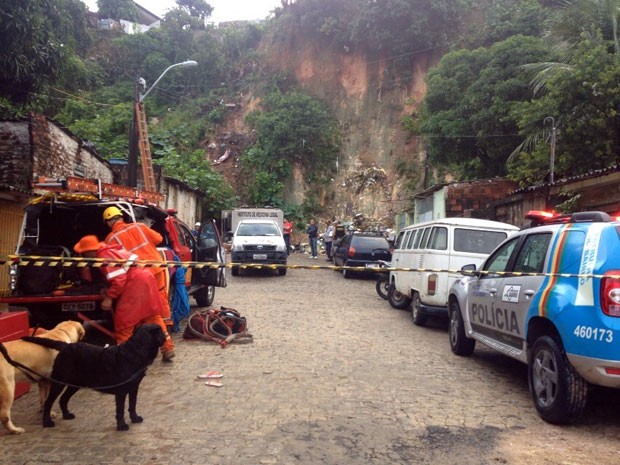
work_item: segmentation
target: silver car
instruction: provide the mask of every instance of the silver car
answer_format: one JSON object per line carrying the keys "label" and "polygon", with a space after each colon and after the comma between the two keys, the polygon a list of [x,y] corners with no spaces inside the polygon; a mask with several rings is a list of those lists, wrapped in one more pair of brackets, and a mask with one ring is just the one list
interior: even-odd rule
{"label": "silver car", "polygon": [[473,353],[476,341],[527,364],[530,392],[539,415],[549,423],[564,424],[575,422],[585,409],[589,384],[620,388],[620,353],[617,349],[620,336],[620,224],[602,212],[586,212],[538,221],[539,226],[523,230],[512,236],[497,247],[478,270],[474,265],[462,267],[464,276],[451,287],[449,298],[449,338],[452,351],[458,355],[467,356]]}

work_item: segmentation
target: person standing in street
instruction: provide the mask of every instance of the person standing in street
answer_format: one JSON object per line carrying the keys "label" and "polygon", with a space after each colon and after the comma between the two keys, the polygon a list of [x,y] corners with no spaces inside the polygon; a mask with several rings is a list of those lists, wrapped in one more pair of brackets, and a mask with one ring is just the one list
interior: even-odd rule
{"label": "person standing in street", "polygon": [[198,238],[200,234],[201,224],[200,222],[196,222],[192,231],[192,235],[196,238]]}
{"label": "person standing in street", "polygon": [[[171,361],[174,356],[174,344],[169,334],[165,323],[161,316],[161,302],[155,279],[152,273],[145,268],[129,266],[131,262],[138,259],[137,255],[129,253],[118,244],[106,244],[102,242],[94,235],[88,235],[81,238],[74,246],[74,252],[88,258],[100,258],[112,260],[127,260],[127,264],[120,266],[112,265],[99,268],[108,284],[101,305],[102,310],[113,312],[114,331],[116,343],[121,344],[129,339],[138,325],[150,323],[157,324],[162,330],[166,338],[161,348],[163,361]],[[112,302],[116,302],[113,310]]]}
{"label": "person standing in street", "polygon": [[[111,206],[106,209],[103,214],[103,219],[111,231],[105,239],[105,243],[110,244],[116,243],[120,245],[129,252],[137,255],[140,260],[148,260],[156,262],[162,261],[162,256],[156,247],[164,240],[158,232],[139,222],[133,223],[125,223],[123,219],[122,213],[119,208],[115,206]],[[157,284],[161,302],[162,313],[162,317],[167,324],[172,324],[171,313],[168,296],[166,269],[155,266],[150,269],[155,278]]]}
{"label": "person standing in street", "polygon": [[334,234],[334,228],[332,223],[328,219],[326,229],[324,233],[323,238],[325,244],[325,248],[327,257],[327,261],[331,261],[332,257],[332,246]]}
{"label": "person standing in street", "polygon": [[311,258],[316,259],[318,258],[317,246],[318,234],[318,227],[314,219],[310,219],[310,223],[307,228],[307,232],[311,249]]}
{"label": "person standing in street", "polygon": [[293,224],[286,218],[284,218],[283,225],[283,237],[286,245],[287,255],[287,256],[290,255],[290,251],[291,249],[290,245],[291,237],[293,229]]}

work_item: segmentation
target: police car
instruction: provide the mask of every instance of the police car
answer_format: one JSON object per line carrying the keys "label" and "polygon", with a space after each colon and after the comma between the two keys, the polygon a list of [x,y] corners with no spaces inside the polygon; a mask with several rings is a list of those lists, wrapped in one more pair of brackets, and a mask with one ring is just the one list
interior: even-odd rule
{"label": "police car", "polygon": [[457,355],[468,356],[473,353],[476,341],[527,364],[529,388],[537,411],[545,421],[556,424],[570,424],[575,422],[585,410],[589,384],[620,389],[620,223],[604,212],[583,212],[565,216],[550,215],[544,212],[530,212],[531,227],[524,229],[507,239],[494,250],[479,269],[468,264],[460,270],[465,276],[454,283],[449,294],[449,338],[452,351]]}

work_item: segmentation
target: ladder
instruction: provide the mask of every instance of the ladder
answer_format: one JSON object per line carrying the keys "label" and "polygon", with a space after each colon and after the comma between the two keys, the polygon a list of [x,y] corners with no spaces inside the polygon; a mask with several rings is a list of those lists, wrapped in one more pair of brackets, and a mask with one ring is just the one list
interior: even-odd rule
{"label": "ladder", "polygon": [[152,161],[146,116],[143,102],[135,102],[135,112],[137,121],[138,139],[138,146],[141,158],[142,171],[143,175],[143,179],[146,191],[154,192],[156,191],[154,170]]}
{"label": "ladder", "polygon": [[115,184],[105,183],[97,179],[87,179],[75,177],[55,178],[40,176],[33,184],[33,188],[43,190],[60,193],[71,194],[89,193],[94,195],[100,199],[115,199],[119,198],[140,199],[155,203],[161,202],[165,196],[156,191],[142,191],[134,187],[123,186]]}

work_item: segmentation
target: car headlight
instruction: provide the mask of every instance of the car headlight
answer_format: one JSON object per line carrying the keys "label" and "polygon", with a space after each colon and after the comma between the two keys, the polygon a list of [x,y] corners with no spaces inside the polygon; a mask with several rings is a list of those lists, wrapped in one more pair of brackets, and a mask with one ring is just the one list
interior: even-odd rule
{"label": "car headlight", "polygon": [[232,246],[232,251],[235,252],[239,252],[243,251],[243,245],[238,243],[233,243]]}

